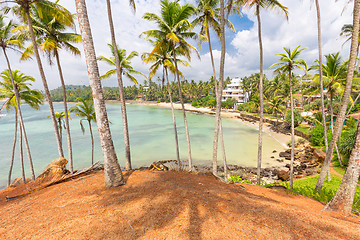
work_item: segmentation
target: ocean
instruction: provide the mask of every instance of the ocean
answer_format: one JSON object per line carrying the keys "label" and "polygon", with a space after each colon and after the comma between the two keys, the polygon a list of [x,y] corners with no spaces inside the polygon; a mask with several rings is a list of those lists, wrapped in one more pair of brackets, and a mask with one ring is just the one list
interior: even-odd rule
{"label": "ocean", "polygon": [[[155,106],[128,104],[127,109],[129,126],[132,162],[133,167],[148,166],[155,161],[176,159],[176,154],[171,109]],[[36,175],[40,174],[49,163],[58,157],[56,142],[47,104],[43,104],[40,110],[32,110],[26,104],[22,106],[24,120],[29,142]],[[257,159],[257,146],[258,130],[250,127],[235,119],[223,119],[224,139],[228,163],[248,167],[256,167]],[[206,165],[211,166],[212,158],[212,147],[214,124],[214,116],[187,112],[193,160],[195,165]],[[0,189],[6,187],[14,133],[14,110],[8,112],[2,111],[0,117]],[[84,121],[85,133],[83,134],[80,127],[80,117],[71,116],[70,125],[73,149],[74,169],[81,169],[91,165],[91,140],[88,125]],[[120,104],[116,103],[107,103],[108,116],[111,123],[110,126],[120,165],[124,167],[124,150]],[[281,164],[271,158],[273,150],[283,148],[275,139],[264,133],[263,142],[263,167],[276,166]],[[181,111],[176,110],[176,119],[177,123],[180,149],[180,156],[183,161],[187,161],[187,148],[184,125]],[[95,161],[102,161],[102,154],[95,122],[93,128],[95,140]],[[17,143],[15,162],[13,170],[12,179],[21,176],[18,141]],[[63,130],[63,143],[65,159],[67,156],[66,130]],[[31,177],[24,146],[24,159],[27,177]],[[55,111],[63,111],[63,103],[54,103]],[[219,150],[219,166],[221,163],[221,155]],[[70,107],[76,103],[70,103]]]}

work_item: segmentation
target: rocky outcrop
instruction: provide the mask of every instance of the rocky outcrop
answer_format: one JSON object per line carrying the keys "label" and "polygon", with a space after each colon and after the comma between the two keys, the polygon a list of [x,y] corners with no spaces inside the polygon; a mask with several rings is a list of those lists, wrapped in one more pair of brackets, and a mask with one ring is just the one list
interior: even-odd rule
{"label": "rocky outcrop", "polygon": [[47,177],[51,178],[55,176],[61,176],[68,173],[69,172],[66,168],[66,165],[68,162],[65,158],[61,157],[51,162],[46,168],[38,177],[37,179],[39,179]]}
{"label": "rocky outcrop", "polygon": [[[17,177],[9,187],[11,187],[9,188],[20,186],[18,185],[24,184],[22,177],[18,177],[18,179]],[[27,177],[25,177],[25,184],[32,181],[33,180]]]}
{"label": "rocky outcrop", "polygon": [[279,172],[278,170],[277,176],[278,174],[278,179],[284,181],[288,181],[290,179],[289,172],[284,170],[280,170]]}
{"label": "rocky outcrop", "polygon": [[[295,147],[294,154],[295,161],[294,162],[294,176],[295,178],[299,178],[316,174],[318,169],[321,164],[321,161],[318,161],[320,154],[317,154],[317,150],[314,149],[310,144],[306,142],[301,142],[303,143],[297,143]],[[287,149],[286,151],[282,152],[279,153],[279,157],[280,157],[286,160],[291,160],[291,149]],[[290,170],[290,163],[289,163],[284,166]],[[280,179],[284,177],[278,175],[279,180]]]}
{"label": "rocky outcrop", "polygon": [[321,164],[324,160],[326,156],[326,155],[323,151],[319,149],[315,149],[314,152],[314,156],[316,157],[317,161],[321,162]]}

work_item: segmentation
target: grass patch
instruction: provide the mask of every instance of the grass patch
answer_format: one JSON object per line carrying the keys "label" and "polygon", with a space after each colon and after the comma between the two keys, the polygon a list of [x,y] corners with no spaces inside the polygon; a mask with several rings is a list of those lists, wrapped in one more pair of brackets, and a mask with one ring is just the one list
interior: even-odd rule
{"label": "grass patch", "polygon": [[296,129],[308,135],[311,135],[311,127],[307,126],[299,126],[294,129]]}
{"label": "grass patch", "polygon": [[[342,179],[339,177],[331,175],[333,176],[330,182],[325,181],[322,189],[318,192],[314,191],[318,177],[318,176],[308,178],[304,179],[295,180],[293,184],[293,191],[302,195],[307,196],[320,202],[325,203],[329,202],[335,194],[339,187]],[[354,208],[359,211],[360,209],[360,189],[358,186],[356,189],[353,207]],[[289,183],[287,182],[282,185],[289,189]]]}

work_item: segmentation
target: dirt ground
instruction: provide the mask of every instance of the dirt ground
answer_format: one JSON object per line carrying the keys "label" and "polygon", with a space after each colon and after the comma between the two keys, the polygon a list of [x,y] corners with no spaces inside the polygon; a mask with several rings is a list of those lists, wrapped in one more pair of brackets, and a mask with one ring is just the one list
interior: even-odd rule
{"label": "dirt ground", "polygon": [[278,190],[267,189],[253,185],[239,184],[225,184],[211,176],[184,172],[169,172],[136,171],[125,173],[127,184],[121,187],[110,189],[105,189],[103,172],[99,172],[37,191],[24,197],[6,202],[4,196],[14,196],[22,192],[26,192],[30,185],[11,190],[7,189],[0,192],[0,239],[360,239],[360,218],[354,216],[346,217],[332,213],[321,212],[323,204],[302,196],[298,196]]}

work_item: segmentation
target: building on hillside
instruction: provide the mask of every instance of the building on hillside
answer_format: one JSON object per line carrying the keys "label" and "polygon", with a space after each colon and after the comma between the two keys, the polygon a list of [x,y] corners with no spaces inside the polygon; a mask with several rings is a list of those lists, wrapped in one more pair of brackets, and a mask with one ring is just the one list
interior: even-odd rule
{"label": "building on hillside", "polygon": [[237,100],[237,104],[236,105],[242,104],[248,102],[249,98],[249,93],[244,91],[241,86],[241,84],[242,80],[238,77],[237,78],[233,78],[231,81],[223,91],[222,96],[222,100],[223,102],[230,98],[236,99]]}

